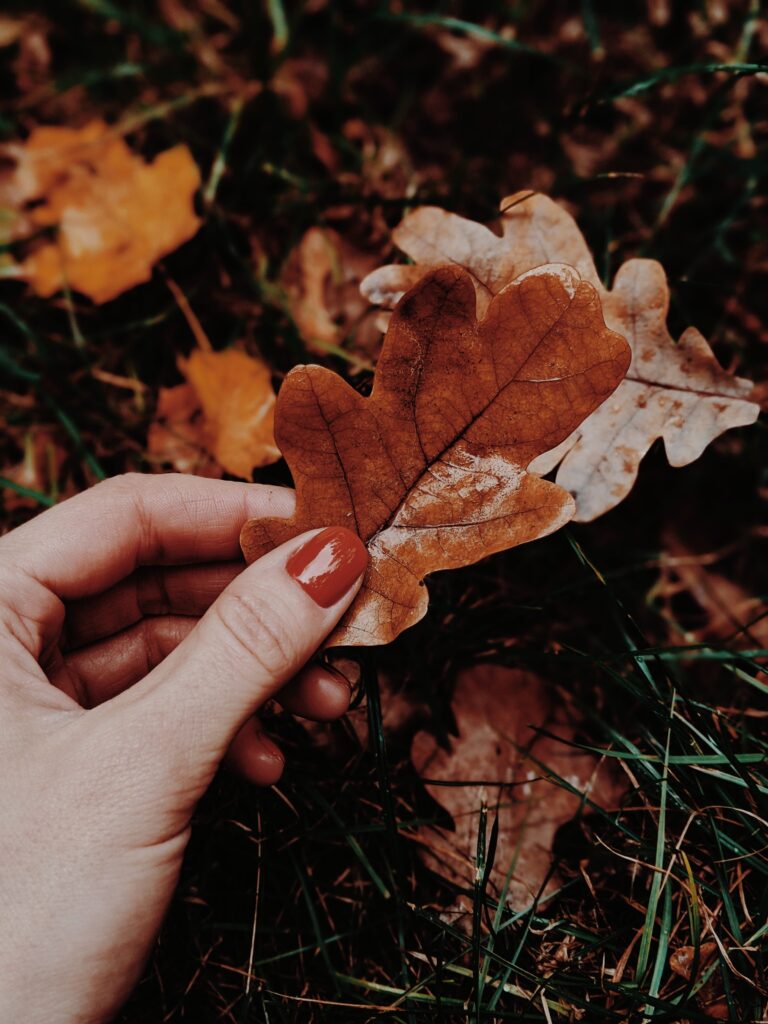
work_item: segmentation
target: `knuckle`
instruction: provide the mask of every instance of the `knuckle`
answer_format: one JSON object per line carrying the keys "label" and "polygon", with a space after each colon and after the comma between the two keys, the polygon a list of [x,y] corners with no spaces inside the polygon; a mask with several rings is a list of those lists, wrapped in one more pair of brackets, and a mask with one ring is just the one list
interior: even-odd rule
{"label": "knuckle", "polygon": [[146,475],[138,472],[127,472],[107,478],[96,485],[91,492],[114,492],[119,494],[127,492],[135,493],[136,489],[145,486],[146,479]]}
{"label": "knuckle", "polygon": [[271,595],[254,591],[249,593],[225,592],[213,607],[230,641],[269,676],[282,675],[296,665],[299,654],[295,630],[291,628],[292,615],[283,602]]}

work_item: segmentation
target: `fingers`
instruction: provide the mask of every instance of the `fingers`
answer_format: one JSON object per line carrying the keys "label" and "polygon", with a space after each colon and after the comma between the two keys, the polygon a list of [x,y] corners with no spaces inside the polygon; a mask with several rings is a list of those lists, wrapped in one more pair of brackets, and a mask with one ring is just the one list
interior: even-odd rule
{"label": "fingers", "polygon": [[140,719],[141,732],[174,772],[186,771],[204,787],[229,745],[248,718],[298,672],[340,618],[358,590],[367,561],[367,552],[360,539],[346,529],[335,527],[294,538],[245,569],[220,596],[195,629],[147,678],[106,706],[111,714]]}
{"label": "fingers", "polygon": [[294,505],[293,493],[287,489],[208,479],[179,474],[155,475],[129,474],[106,481],[48,510],[0,540],[0,555],[64,600],[80,598],[105,590],[133,571],[138,565],[148,564],[230,560],[239,557],[239,531],[247,517],[290,515]]}
{"label": "fingers", "polygon": [[113,698],[133,685],[163,661],[190,633],[198,621],[196,618],[180,616],[163,616],[145,619],[125,630],[106,639],[65,655],[61,664],[48,669],[50,681],[87,708],[93,708]]}
{"label": "fingers", "polygon": [[[351,692],[349,684],[345,678],[336,672],[323,666],[315,664],[306,667],[278,693],[277,700],[284,709],[296,715],[316,721],[330,721],[341,716],[348,709]],[[265,734],[263,726],[257,716],[253,716],[242,726],[230,746],[226,756],[226,763],[256,785],[267,786],[275,784],[282,774],[285,764],[285,758],[277,745]]]}
{"label": "fingers", "polygon": [[[57,663],[46,667],[51,682],[77,701],[82,707],[92,708],[113,698],[135,684],[163,661],[190,633],[199,619],[182,616],[159,616],[144,619],[118,634],[70,653]],[[337,673],[317,663],[307,666],[281,689],[277,696],[280,705],[290,713],[318,721],[330,721],[347,711],[350,695],[349,683]]]}
{"label": "fingers", "polygon": [[227,751],[226,762],[232,769],[238,772],[255,785],[264,786],[274,785],[281,777],[285,764],[284,756],[275,743],[267,737],[258,718],[254,716],[247,720],[238,732]]}
{"label": "fingers", "polygon": [[72,602],[67,606],[64,645],[70,651],[120,632],[147,616],[170,615],[201,616],[219,595],[245,567],[242,561],[195,565],[143,567],[102,594]]}
{"label": "fingers", "polygon": [[284,709],[295,715],[317,721],[331,721],[343,715],[348,709],[351,693],[349,684],[344,677],[332,670],[320,665],[314,664],[308,666],[284,686],[277,696],[277,700]]}

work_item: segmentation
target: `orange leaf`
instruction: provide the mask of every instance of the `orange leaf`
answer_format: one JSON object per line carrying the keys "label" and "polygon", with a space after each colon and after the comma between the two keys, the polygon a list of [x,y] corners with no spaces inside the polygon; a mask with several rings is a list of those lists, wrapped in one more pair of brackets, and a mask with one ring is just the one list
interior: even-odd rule
{"label": "orange leaf", "polygon": [[195,391],[204,414],[206,446],[227,473],[249,480],[254,469],[277,461],[281,457],[274,438],[275,394],[272,387],[270,368],[263,362],[237,349],[209,352],[197,349],[182,365],[182,370]]}
{"label": "orange leaf", "polygon": [[553,532],[571,518],[574,504],[566,491],[525,472],[532,459],[560,442],[618,386],[630,359],[626,342],[604,326],[596,290],[568,267],[551,265],[511,283],[489,304],[484,320],[476,320],[474,286],[465,271],[447,267],[427,275],[399,304],[390,322],[370,399],[363,398],[339,376],[319,366],[295,367],[285,380],[278,402],[275,437],[294,475],[298,508],[292,520],[249,520],[240,539],[248,561],[304,530],[321,525],[342,525],[354,529],[367,544],[371,559],[364,586],[329,643],[373,645],[388,642],[424,615],[429,601],[422,581],[428,572],[468,565],[488,555]]}
{"label": "orange leaf", "polygon": [[26,229],[57,228],[57,240],[40,245],[21,263],[17,275],[27,280],[37,294],[48,297],[67,285],[100,304],[151,278],[153,263],[192,237],[201,226],[192,202],[200,183],[199,171],[185,144],[165,151],[148,163],[132,152],[123,139],[99,120],[78,129],[62,127],[38,127],[25,143],[5,147],[5,152],[16,160],[15,172],[0,186],[0,201],[23,212]]}
{"label": "orange leaf", "polygon": [[627,338],[634,356],[630,370],[611,401],[598,408],[561,446],[541,457],[529,468],[543,475],[560,464],[556,481],[577,498],[576,520],[590,521],[617,505],[633,488],[640,462],[656,438],[663,437],[670,465],[683,467],[698,458],[710,442],[728,428],[752,424],[760,408],[748,398],[753,385],[722,370],[702,334],[689,327],[676,345],[666,329],[669,291],[664,270],[655,260],[633,259],[622,265],[609,292],[602,284],[585,241],[571,215],[543,194],[519,193],[502,201],[501,234],[436,207],[420,207],[407,215],[393,233],[394,242],[417,264],[386,266],[368,276],[360,286],[369,300],[388,307],[425,272],[444,264],[458,265],[470,270],[481,312],[512,278],[555,259],[569,265],[596,288],[600,296],[607,325]]}

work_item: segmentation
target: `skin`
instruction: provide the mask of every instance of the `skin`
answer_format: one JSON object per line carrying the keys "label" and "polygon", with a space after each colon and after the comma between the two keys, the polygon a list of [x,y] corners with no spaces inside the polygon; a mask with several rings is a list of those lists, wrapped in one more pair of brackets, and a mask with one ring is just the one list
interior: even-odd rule
{"label": "skin", "polygon": [[324,720],[344,713],[350,696],[347,684],[324,668],[304,666],[351,602],[360,580],[331,608],[321,609],[285,571],[285,562],[316,530],[292,540],[244,570],[238,547],[239,529],[248,517],[293,513],[292,491],[190,477],[131,475],[110,480],[50,510],[0,540],[0,965],[0,1020],[40,1024],[88,1024],[110,1020],[140,976],[176,884],[195,806],[225,758],[258,785],[275,783],[283,769],[283,755],[262,732],[255,712],[272,697],[293,713]]}

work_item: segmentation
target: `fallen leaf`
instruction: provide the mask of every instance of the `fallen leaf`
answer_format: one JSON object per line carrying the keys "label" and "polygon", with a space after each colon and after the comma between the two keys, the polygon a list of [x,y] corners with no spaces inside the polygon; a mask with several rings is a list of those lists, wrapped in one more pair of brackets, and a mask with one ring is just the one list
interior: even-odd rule
{"label": "fallen leaf", "polygon": [[[669,962],[670,967],[673,972],[687,981],[691,981],[696,955],[696,948],[692,946],[681,946],[670,955]],[[717,952],[717,944],[713,941],[702,942],[698,949],[698,965],[695,981],[699,978],[704,969],[710,964]]]}
{"label": "fallen leaf", "polygon": [[370,346],[372,332],[378,337],[379,331],[375,324],[376,315],[360,293],[359,284],[376,263],[375,258],[353,247],[334,230],[312,227],[305,234],[286,262],[282,277],[288,300],[288,308],[306,346],[310,352],[326,355],[329,350],[340,347],[348,336],[354,335],[357,348],[366,351]]}
{"label": "fallen leaf", "polygon": [[21,217],[15,232],[33,232],[52,227],[57,229],[56,241],[40,244],[18,267],[17,276],[26,280],[37,294],[47,297],[67,286],[90,297],[96,304],[105,302],[151,278],[153,263],[192,237],[201,226],[192,201],[201,181],[198,169],[186,145],[178,145],[157,155],[149,164],[132,152],[124,140],[101,121],[93,121],[79,129],[43,125],[33,130],[26,143],[5,146],[2,153],[15,161],[15,168],[0,184],[0,204],[16,209]]}
{"label": "fallen leaf", "polygon": [[[670,954],[669,964],[671,971],[689,982],[698,982],[704,972],[711,964],[718,952],[718,944],[712,940],[701,943],[698,949],[698,963],[696,956],[696,947],[688,945],[680,947]],[[713,1019],[728,1020],[730,1015],[727,1003],[723,998],[723,985],[721,975],[716,970],[704,983],[695,995],[703,1014]],[[696,975],[692,976],[696,965]]]}
{"label": "fallen leaf", "polygon": [[172,387],[159,389],[155,418],[149,428],[147,440],[147,454],[149,461],[162,465],[169,465],[179,472],[214,478],[222,477],[222,469],[206,448],[207,433],[201,405],[194,388],[188,382]]}
{"label": "fallen leaf", "polygon": [[[582,807],[582,793],[604,808],[618,801],[620,788],[595,757],[567,746],[575,734],[575,724],[569,719],[563,706],[552,701],[548,685],[530,673],[493,665],[476,665],[458,678],[452,706],[459,734],[446,751],[428,731],[415,734],[410,758],[433,798],[453,817],[454,831],[437,826],[421,827],[416,834],[426,865],[449,881],[464,888],[474,886],[479,818],[482,805],[488,806],[488,832],[495,816],[498,822],[497,846],[489,880],[490,891],[499,897],[507,884],[505,899],[514,909],[523,910],[538,896],[551,869],[553,840],[559,827],[572,819]],[[545,898],[558,884],[553,877],[539,898]],[[556,777],[562,778],[576,793],[558,783]],[[546,729],[552,736],[538,735],[535,729]]]}
{"label": "fallen leaf", "polygon": [[292,519],[249,520],[240,539],[249,562],[280,543],[312,527],[337,524],[350,527],[367,543],[371,561],[362,590],[328,643],[370,645],[387,643],[425,614],[429,598],[422,581],[429,572],[468,565],[488,555],[553,532],[571,518],[574,504],[566,491],[524,471],[533,458],[554,446],[615,389],[626,369],[630,356],[625,341],[604,326],[596,290],[569,267],[552,264],[511,283],[491,302],[482,321],[476,320],[473,282],[461,268],[443,268],[426,276],[396,307],[385,340],[371,397],[363,398],[339,376],[317,365],[293,368],[278,396],[276,439],[292,471],[297,493],[297,511]]}
{"label": "fallen leaf", "polygon": [[250,480],[253,469],[278,461],[281,455],[274,438],[275,395],[271,381],[271,371],[265,363],[239,350],[231,348],[221,351],[205,351],[195,348],[188,360],[181,362],[181,369],[194,390],[203,412],[205,445],[223,469],[235,476]]}
{"label": "fallen leaf", "polygon": [[585,241],[571,215],[541,194],[519,193],[502,201],[501,234],[436,207],[421,207],[408,214],[392,234],[396,244],[416,265],[383,267],[362,281],[362,292],[374,303],[390,307],[421,273],[448,263],[466,268],[473,277],[481,313],[511,279],[545,263],[556,261],[568,264],[598,290],[607,326],[628,338],[634,357],[626,378],[610,401],[599,407],[561,446],[538,459],[529,469],[543,475],[558,466],[557,482],[574,495],[577,505],[576,520],[589,522],[619,504],[634,486],[640,462],[656,438],[663,438],[670,465],[685,466],[699,457],[710,442],[727,429],[754,423],[760,408],[749,399],[752,383],[729,373],[720,366],[705,339],[695,328],[688,328],[676,344],[665,327],[670,293],[663,268],[655,260],[631,259],[620,268],[610,291],[602,285]]}

